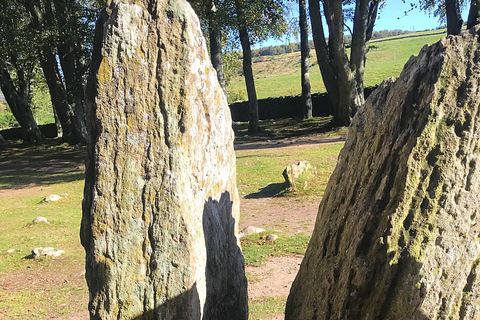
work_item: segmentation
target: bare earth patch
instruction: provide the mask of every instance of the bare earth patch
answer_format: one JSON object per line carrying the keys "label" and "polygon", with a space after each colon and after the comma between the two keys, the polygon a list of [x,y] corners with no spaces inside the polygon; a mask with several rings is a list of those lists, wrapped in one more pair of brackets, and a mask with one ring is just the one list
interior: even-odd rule
{"label": "bare earth patch", "polygon": [[311,234],[313,230],[320,200],[321,199],[303,199],[299,200],[294,198],[285,198],[280,198],[241,199],[240,204],[241,217],[240,218],[240,230],[248,226],[253,226],[269,230],[280,231],[286,235],[294,235],[300,233]]}

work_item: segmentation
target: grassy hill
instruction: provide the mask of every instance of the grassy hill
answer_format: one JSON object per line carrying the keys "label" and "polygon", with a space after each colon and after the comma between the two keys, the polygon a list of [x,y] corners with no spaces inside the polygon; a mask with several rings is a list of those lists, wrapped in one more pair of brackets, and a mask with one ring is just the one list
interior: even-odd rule
{"label": "grassy hill", "polygon": [[[417,55],[421,48],[426,44],[430,45],[436,42],[446,35],[446,29],[427,31],[374,40],[369,43],[371,47],[367,55],[365,78],[365,86],[377,85],[387,77],[395,77],[399,75],[404,65],[412,55]],[[253,66],[258,99],[273,97],[296,95],[301,93],[300,76],[300,52],[279,55],[254,58]],[[315,50],[310,51],[310,76],[312,92],[324,92],[325,90],[315,55]],[[227,88],[230,103],[238,100],[246,100],[247,96],[243,76],[233,78]]]}

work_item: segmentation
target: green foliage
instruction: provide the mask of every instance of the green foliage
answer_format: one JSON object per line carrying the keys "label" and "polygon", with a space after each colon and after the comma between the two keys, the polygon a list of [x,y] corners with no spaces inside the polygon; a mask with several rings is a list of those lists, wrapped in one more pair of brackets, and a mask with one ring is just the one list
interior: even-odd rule
{"label": "green foliage", "polygon": [[223,54],[223,68],[224,72],[225,80],[227,84],[228,85],[232,79],[238,75],[238,74],[242,69],[242,63],[240,59],[240,55],[238,51],[234,50],[232,51],[228,51]]}
{"label": "green foliage", "polygon": [[269,257],[292,255],[303,255],[310,239],[310,235],[300,234],[288,237],[278,234],[278,239],[274,242],[266,240],[266,236],[271,233],[277,233],[271,230],[270,230],[261,233],[248,236],[241,239],[241,244],[246,264],[255,266],[259,266],[268,261]]}
{"label": "green foliage", "polygon": [[18,125],[17,121],[16,120],[10,110],[7,104],[1,101],[0,106],[0,130],[3,129],[7,129]]}
{"label": "green foliage", "polygon": [[37,69],[36,72],[35,84],[33,93],[32,106],[32,110],[34,114],[36,120],[39,125],[54,123],[55,121],[51,99],[48,87],[44,80],[43,75],[41,75],[40,70]]}

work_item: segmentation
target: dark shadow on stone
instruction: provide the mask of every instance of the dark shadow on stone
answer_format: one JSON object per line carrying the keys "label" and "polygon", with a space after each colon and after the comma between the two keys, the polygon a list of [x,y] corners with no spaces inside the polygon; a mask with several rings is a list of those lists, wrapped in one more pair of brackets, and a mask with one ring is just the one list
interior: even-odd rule
{"label": "dark shadow on stone", "polygon": [[[167,301],[153,310],[148,311],[131,319],[132,320],[145,320],[168,319],[176,319],[201,320],[200,315],[200,301],[196,283],[193,287],[180,295]],[[192,316],[193,310],[198,310],[198,316]],[[91,319],[100,319],[99,317],[91,316]]]}
{"label": "dark shadow on stone", "polygon": [[247,320],[248,314],[247,281],[245,276],[244,259],[235,234],[235,220],[232,216],[232,201],[228,192],[223,193],[218,201],[210,198],[205,204],[203,214],[203,229],[205,241],[207,257],[206,270],[206,284],[207,290],[203,318],[205,320],[216,319]]}
{"label": "dark shadow on stone", "polygon": [[281,182],[283,183],[273,183],[261,188],[260,187],[260,191],[253,193],[249,194],[244,198],[247,199],[257,199],[271,197],[279,196],[284,192],[288,190],[289,186],[290,185],[286,182]]}

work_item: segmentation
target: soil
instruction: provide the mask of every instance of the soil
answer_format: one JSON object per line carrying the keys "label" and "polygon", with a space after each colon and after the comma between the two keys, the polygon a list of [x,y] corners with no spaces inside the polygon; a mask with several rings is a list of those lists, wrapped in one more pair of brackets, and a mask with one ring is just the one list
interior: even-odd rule
{"label": "soil", "polygon": [[[271,230],[278,230],[285,234],[312,233],[320,199],[272,198],[257,199],[241,199],[241,211],[240,230],[247,226],[253,226]],[[14,172],[26,174],[33,172],[45,171],[45,176],[62,174],[84,169],[83,156],[85,152],[85,147],[73,147],[59,158],[59,153],[41,157],[34,156],[41,149],[55,148],[59,144],[58,140],[52,140],[42,147],[27,148],[23,146],[14,144],[7,145],[7,152],[0,152],[0,175]],[[270,257],[268,262],[259,267],[251,266],[246,266],[246,271],[249,278],[249,298],[253,300],[268,297],[282,297],[285,301],[291,285],[298,271],[303,256],[286,256],[282,257]],[[29,286],[36,286],[41,290],[49,290],[51,286],[56,286],[59,282],[68,281],[75,285],[84,280],[82,269],[63,273],[42,271],[38,274],[30,274],[23,272],[14,273],[0,279],[0,288],[5,292]],[[344,139],[339,136],[332,137],[316,133],[305,137],[287,137],[276,139],[262,139],[258,141],[244,137],[237,142],[235,149],[290,148],[307,144],[315,145],[338,142]],[[23,184],[8,188],[0,189],[0,200],[28,195],[44,193],[45,185],[50,181],[38,180],[40,181],[27,181]],[[48,315],[48,309],[46,319],[64,319],[73,320],[88,319],[88,311],[74,312],[65,315],[53,314]],[[268,319],[283,319],[283,314],[277,314]]]}

